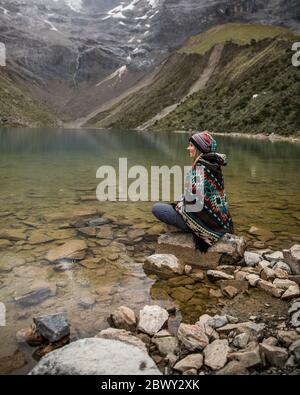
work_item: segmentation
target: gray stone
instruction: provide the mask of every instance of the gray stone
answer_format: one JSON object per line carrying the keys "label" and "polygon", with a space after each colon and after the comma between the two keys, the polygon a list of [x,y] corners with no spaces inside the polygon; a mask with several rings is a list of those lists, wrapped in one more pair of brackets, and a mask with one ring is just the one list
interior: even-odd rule
{"label": "gray stone", "polygon": [[293,354],[298,365],[300,365],[300,340],[297,340],[291,344],[289,348],[289,351]]}
{"label": "gray stone", "polygon": [[153,337],[152,341],[157,347],[159,351],[162,356],[167,356],[168,354],[172,354],[177,355],[179,351],[179,343],[177,338],[173,336],[167,331],[163,330],[159,332]]}
{"label": "gray stone", "polygon": [[111,315],[111,319],[115,328],[122,329],[126,329],[124,330],[130,331],[134,330],[136,326],[137,320],[135,313],[133,310],[125,306],[119,306]]}
{"label": "gray stone", "polygon": [[51,342],[56,342],[66,336],[70,335],[70,328],[68,322],[63,314],[54,314],[50,315],[35,317],[33,319],[38,331],[43,337],[47,339]]}
{"label": "gray stone", "polygon": [[278,288],[270,282],[269,282],[265,280],[260,280],[258,283],[258,287],[269,294],[277,298],[280,298],[282,295],[284,291],[284,290]]}
{"label": "gray stone", "polygon": [[277,333],[278,338],[280,342],[282,342],[285,346],[289,347],[295,341],[300,339],[300,333],[299,335],[296,331],[288,330],[290,331],[285,331],[279,330]]}
{"label": "gray stone", "polygon": [[211,325],[212,317],[207,314],[203,314],[205,315],[200,316],[199,320],[196,323],[196,325],[199,325],[204,331],[208,337],[210,339],[211,339],[215,340],[219,338],[219,335]]}
{"label": "gray stone", "polygon": [[290,280],[286,279],[276,279],[273,281],[273,285],[274,285],[278,288],[280,288],[286,290],[291,286],[296,286],[298,285],[294,282]]}
{"label": "gray stone", "polygon": [[212,328],[216,329],[226,325],[227,323],[228,325],[228,320],[226,316],[215,315],[209,320],[209,324]]}
{"label": "gray stone", "polygon": [[282,261],[277,262],[273,267],[273,270],[276,270],[277,268],[281,269],[285,271],[290,275],[292,274],[292,272],[290,266],[286,263]]}
{"label": "gray stone", "polygon": [[236,261],[240,260],[242,258],[246,248],[246,241],[242,236],[238,236],[231,234],[227,233],[216,243],[211,247],[209,249],[210,252],[216,252],[227,255],[231,257]]}
{"label": "gray stone", "polygon": [[214,370],[218,370],[224,367],[227,361],[227,357],[229,352],[229,349],[228,340],[224,339],[225,340],[215,340],[204,349],[204,364]]}
{"label": "gray stone", "polygon": [[113,340],[118,340],[125,343],[133,345],[141,349],[142,351],[147,352],[147,349],[145,343],[137,337],[135,336],[130,332],[123,329],[111,328],[106,328],[108,329],[104,329],[98,333],[96,337]]}
{"label": "gray stone", "polygon": [[110,219],[103,217],[99,218],[95,218],[87,220],[86,222],[88,226],[93,227],[102,226],[108,224],[112,222]]}
{"label": "gray stone", "polygon": [[291,325],[296,328],[300,327],[300,310],[298,311],[292,315],[291,321]]}
{"label": "gray stone", "polygon": [[242,351],[238,352],[230,353],[227,357],[231,360],[236,360],[240,362],[245,368],[255,367],[261,365],[262,363],[258,344],[257,346],[252,346]]}
{"label": "gray stone", "polygon": [[283,254],[285,259],[290,267],[293,274],[300,274],[300,244],[296,244],[293,246],[288,250],[283,250]]}
{"label": "gray stone", "polygon": [[69,259],[80,260],[84,259],[86,253],[87,247],[87,245],[85,241],[81,240],[71,240],[60,246],[52,249],[46,254],[46,259],[51,262],[55,262],[64,259]]}
{"label": "gray stone", "polygon": [[244,254],[244,259],[247,266],[251,266],[251,267],[255,266],[262,260],[262,256],[259,254],[252,252],[246,251]]}
{"label": "gray stone", "polygon": [[259,281],[260,281],[260,277],[258,275],[254,274],[247,274],[246,278],[249,283],[252,287],[256,287]]}
{"label": "gray stone", "polygon": [[247,322],[240,323],[234,324],[228,324],[216,330],[220,333],[228,333],[232,331],[236,331],[239,333],[248,333],[252,334],[258,337],[265,328],[265,324],[261,323],[257,324],[253,322],[249,321]]}
{"label": "gray stone", "polygon": [[285,300],[289,300],[294,298],[300,296],[300,289],[298,284],[294,285],[292,285],[286,290],[282,296],[282,299]]}
{"label": "gray stone", "polygon": [[296,301],[292,303],[288,311],[289,315],[293,314],[293,313],[298,311],[299,309],[300,311],[300,301]]}
{"label": "gray stone", "polygon": [[182,372],[184,372],[188,370],[193,369],[199,370],[202,367],[203,363],[203,358],[202,354],[198,353],[197,354],[193,354],[189,355],[183,359],[176,363],[173,369]]}
{"label": "gray stone", "polygon": [[146,274],[155,274],[161,278],[166,279],[183,274],[184,270],[184,267],[175,255],[169,254],[156,254],[148,257],[144,263],[143,267]]}
{"label": "gray stone", "polygon": [[56,285],[50,285],[44,281],[38,280],[32,284],[29,288],[23,289],[19,289],[14,293],[13,297],[14,301],[25,307],[41,303],[43,301],[49,297],[56,295]]}
{"label": "gray stone", "polygon": [[216,375],[245,375],[249,374],[249,373],[245,367],[240,362],[236,361],[231,361],[223,368],[217,372],[216,371]]}
{"label": "gray stone", "polygon": [[201,350],[205,348],[209,343],[209,341],[208,336],[207,336],[203,327],[199,325],[192,325],[181,323],[178,329],[177,336],[180,341],[185,347],[188,351],[192,351]]}
{"label": "gray stone", "polygon": [[265,359],[271,366],[284,367],[289,355],[286,349],[284,348],[271,345],[264,343],[259,344],[260,350],[263,355]]}
{"label": "gray stone", "polygon": [[82,296],[79,301],[79,305],[85,309],[90,308],[96,303],[96,299],[94,295],[90,294],[89,294]]}
{"label": "gray stone", "polygon": [[160,330],[166,323],[169,317],[169,315],[167,311],[159,306],[153,305],[146,305],[140,312],[139,318],[138,329],[146,334],[153,335],[160,331]]}
{"label": "gray stone", "polygon": [[275,275],[275,271],[272,269],[268,267],[267,267],[263,269],[261,273],[261,278],[265,280],[270,281],[274,280],[276,276]]}
{"label": "gray stone", "polygon": [[30,375],[95,375],[99,376],[104,375],[111,375],[114,373],[120,375],[161,375],[152,359],[143,351],[137,347],[120,341],[98,338],[90,338],[88,339],[82,339],[72,343],[58,350],[52,352],[43,357],[35,367],[31,370]]}
{"label": "gray stone", "polygon": [[233,280],[234,278],[234,276],[233,275],[229,275],[226,273],[221,271],[213,270],[208,270],[207,272],[207,276],[210,280],[214,281],[219,280]]}
{"label": "gray stone", "polygon": [[234,346],[240,349],[244,349],[247,345],[250,339],[250,337],[248,333],[241,333],[234,338],[233,343]]}
{"label": "gray stone", "polygon": [[266,260],[263,260],[259,262],[257,266],[257,269],[260,271],[258,272],[262,272],[265,268],[267,268],[271,266],[271,263],[270,262]]}
{"label": "gray stone", "polygon": [[276,261],[274,262],[282,261],[284,257],[282,251],[276,251],[276,252],[264,254],[264,258],[269,261],[272,262]]}

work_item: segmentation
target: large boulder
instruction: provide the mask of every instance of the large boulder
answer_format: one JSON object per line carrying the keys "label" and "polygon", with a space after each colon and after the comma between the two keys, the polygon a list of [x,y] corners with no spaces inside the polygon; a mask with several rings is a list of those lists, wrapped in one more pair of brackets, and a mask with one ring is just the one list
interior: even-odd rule
{"label": "large boulder", "polygon": [[296,244],[289,249],[283,250],[283,254],[286,261],[289,265],[293,274],[300,274],[300,244]]}
{"label": "large boulder", "polygon": [[137,347],[117,340],[113,340],[98,338],[88,338],[79,340],[48,354],[39,361],[29,374],[32,375],[118,375],[159,375],[160,373],[152,359],[146,353]]}
{"label": "large boulder", "polygon": [[56,262],[65,259],[69,259],[80,260],[84,259],[86,253],[87,245],[85,241],[83,240],[71,240],[58,247],[51,249],[46,255],[46,259],[51,262]]}
{"label": "large boulder", "polygon": [[162,279],[166,279],[183,274],[184,270],[184,267],[176,256],[171,254],[155,254],[148,257],[144,263],[143,267],[146,274],[155,274]]}
{"label": "large boulder", "polygon": [[183,264],[194,265],[205,269],[216,268],[221,263],[229,263],[231,264],[240,260],[246,247],[246,243],[243,238],[229,234],[224,235],[219,241],[209,248],[207,252],[203,253],[196,249],[195,243],[192,234],[188,233],[176,232],[178,233],[167,233],[160,236],[158,242],[157,253],[172,254],[176,255],[180,259]]}

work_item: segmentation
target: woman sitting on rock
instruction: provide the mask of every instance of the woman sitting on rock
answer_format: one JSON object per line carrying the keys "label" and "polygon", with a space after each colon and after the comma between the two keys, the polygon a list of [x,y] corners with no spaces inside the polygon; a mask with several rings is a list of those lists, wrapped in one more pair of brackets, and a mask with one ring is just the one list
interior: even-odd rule
{"label": "woman sitting on rock", "polygon": [[185,182],[185,192],[180,201],[176,204],[170,204],[158,203],[154,204],[152,211],[155,216],[164,223],[174,226],[185,232],[192,232],[196,243],[197,248],[204,252],[219,239],[227,233],[233,233],[233,223],[228,208],[222,171],[222,166],[226,166],[226,156],[223,154],[216,153],[217,143],[207,131],[199,133],[193,134],[189,141],[189,145],[187,149],[193,161],[191,170],[188,173]]}

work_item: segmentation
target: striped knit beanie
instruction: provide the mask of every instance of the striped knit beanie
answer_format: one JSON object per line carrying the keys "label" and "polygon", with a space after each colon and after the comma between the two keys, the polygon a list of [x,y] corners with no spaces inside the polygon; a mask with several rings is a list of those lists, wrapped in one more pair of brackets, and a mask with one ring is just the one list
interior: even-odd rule
{"label": "striped knit beanie", "polygon": [[217,144],[215,140],[207,131],[203,131],[205,132],[200,132],[192,135],[189,140],[199,151],[205,154],[212,152],[215,152],[217,148]]}

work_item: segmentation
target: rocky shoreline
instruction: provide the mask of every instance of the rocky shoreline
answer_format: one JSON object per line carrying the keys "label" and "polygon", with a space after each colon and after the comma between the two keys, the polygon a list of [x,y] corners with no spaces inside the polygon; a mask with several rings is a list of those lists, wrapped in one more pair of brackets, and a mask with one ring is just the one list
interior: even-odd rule
{"label": "rocky shoreline", "polygon": [[[205,254],[196,251],[191,235],[176,233],[167,233],[159,237],[156,253],[147,257],[143,264],[144,272],[158,281],[165,282],[183,304],[195,296],[193,291],[207,282],[213,285],[209,290],[209,296],[219,301],[223,299],[234,302],[241,294],[247,294],[256,289],[283,304],[286,314],[278,317],[268,317],[261,315],[252,315],[247,318],[224,313],[212,315],[206,312],[200,315],[194,324],[188,324],[181,320],[175,328],[171,322],[177,306],[171,302],[164,307],[154,304],[145,306],[137,312],[129,306],[123,305],[117,308],[107,317],[110,327],[103,329],[93,338],[76,340],[65,346],[70,340],[70,327],[65,316],[56,314],[45,317],[34,317],[34,325],[18,333],[17,338],[19,342],[26,342],[39,347],[39,356],[45,355],[29,374],[116,374],[176,374],[192,375],[275,374],[300,374],[300,245],[296,244],[290,248],[282,251],[260,250],[248,250],[245,238],[227,234]],[[76,363],[70,356],[73,352],[77,354]],[[130,364],[124,369],[124,362],[130,359]],[[265,303],[267,308],[271,308],[271,303]]]}

